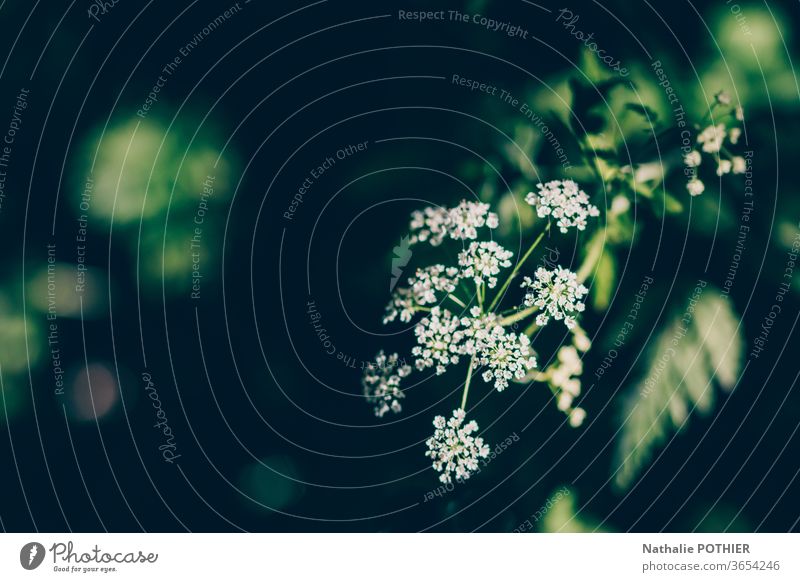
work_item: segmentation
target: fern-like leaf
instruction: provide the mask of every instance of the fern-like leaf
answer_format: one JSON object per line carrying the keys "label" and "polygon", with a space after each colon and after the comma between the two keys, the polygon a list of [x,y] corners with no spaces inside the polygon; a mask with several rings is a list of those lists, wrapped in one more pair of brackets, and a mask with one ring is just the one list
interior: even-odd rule
{"label": "fern-like leaf", "polygon": [[700,294],[696,294],[684,312],[675,317],[658,336],[649,352],[649,364],[647,373],[623,401],[621,420],[624,424],[617,443],[614,482],[619,489],[628,488],[651,458],[654,451],[675,431],[684,427],[691,413],[709,414],[715,405],[715,383],[727,390],[732,389],[741,370],[744,342],[738,317],[729,300],[722,298],[717,288],[707,287]]}

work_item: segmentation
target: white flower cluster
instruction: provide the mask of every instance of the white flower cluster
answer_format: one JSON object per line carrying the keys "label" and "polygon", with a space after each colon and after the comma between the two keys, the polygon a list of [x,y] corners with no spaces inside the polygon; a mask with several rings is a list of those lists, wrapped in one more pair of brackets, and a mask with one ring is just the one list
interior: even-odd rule
{"label": "white flower cluster", "polygon": [[472,318],[462,318],[461,322],[464,329],[464,342],[461,348],[462,353],[475,356],[477,364],[485,368],[482,374],[483,380],[488,383],[494,380],[494,386],[499,392],[507,388],[510,380],[514,379],[521,380],[531,370],[538,366],[528,335],[518,334],[508,330],[498,323],[498,317],[493,314],[481,316],[478,308],[474,307],[471,311]]}
{"label": "white flower cluster", "polygon": [[472,278],[477,285],[485,283],[490,288],[494,288],[497,283],[497,276],[502,268],[511,267],[512,252],[505,249],[493,240],[486,242],[472,242],[467,249],[458,254],[458,264],[462,267],[461,276],[465,278]]}
{"label": "white flower cluster", "polygon": [[446,237],[460,240],[477,239],[477,229],[486,226],[492,229],[497,228],[499,221],[497,214],[489,211],[489,204],[462,200],[457,206],[449,209],[442,207],[428,207],[421,211],[413,211],[410,226],[411,233],[410,243],[428,242],[433,246],[439,246]]}
{"label": "white flower cluster", "polygon": [[457,268],[453,267],[446,267],[442,265],[433,265],[422,269],[417,269],[416,276],[409,279],[409,283],[413,294],[417,301],[421,305],[433,304],[439,301],[435,293],[439,292],[447,294],[451,292],[455,289],[459,279],[459,273]]}
{"label": "white flower cluster", "polygon": [[[726,139],[731,145],[737,145],[742,131],[739,127],[728,128],[724,122],[707,126],[698,134],[697,143],[702,151],[694,149],[684,155],[684,164],[689,169],[692,176],[687,183],[687,189],[692,196],[697,196],[703,193],[706,185],[697,177],[697,170],[702,164],[703,156],[702,152],[711,156],[716,166],[716,173],[719,177],[729,173],[738,174],[746,173],[747,165],[745,158],[728,154],[724,147]],[[729,106],[731,102],[730,95],[724,92],[719,92],[715,97],[717,103],[724,106]],[[740,105],[732,110],[737,121],[743,121],[743,111]]]}
{"label": "white flower cluster", "polygon": [[500,325],[495,325],[480,343],[478,354],[478,363],[486,368],[481,375],[485,383],[494,380],[494,387],[499,391],[504,390],[512,379],[520,380],[525,377],[529,370],[535,368],[537,364],[527,335],[509,332]]}
{"label": "white flower cluster", "polygon": [[425,454],[432,459],[432,467],[440,473],[439,479],[442,483],[449,484],[455,479],[461,481],[468,479],[478,468],[479,459],[488,457],[490,450],[481,437],[472,436],[479,428],[474,420],[464,424],[465,416],[464,410],[459,408],[453,411],[453,415],[447,422],[443,416],[436,416],[433,422],[435,429],[433,436],[426,441],[428,449]]}
{"label": "white flower cluster", "polygon": [[412,355],[416,356],[415,367],[421,371],[435,366],[437,375],[444,374],[447,364],[458,364],[460,351],[459,344],[464,334],[459,328],[459,319],[447,310],[437,306],[416,325],[415,329],[418,345],[412,348]]}
{"label": "white flower cluster", "polygon": [[485,368],[481,376],[486,383],[494,381],[494,387],[499,391],[505,390],[511,379],[522,379],[537,363],[528,336],[509,331],[498,323],[498,318],[495,314],[481,315],[480,307],[471,307],[469,315],[458,318],[446,310],[435,307],[429,315],[421,320],[415,329],[418,345],[412,349],[412,355],[416,356],[415,366],[421,371],[435,366],[437,374],[443,374],[448,364],[457,364],[461,356],[475,357],[476,364]]}
{"label": "white flower cluster", "polygon": [[543,267],[538,267],[533,280],[529,277],[525,277],[521,285],[522,289],[530,289],[525,293],[524,304],[529,307],[535,306],[543,310],[537,315],[536,323],[541,326],[546,325],[551,317],[557,320],[563,320],[568,329],[572,329],[576,323],[573,313],[585,311],[585,305],[582,300],[588,292],[587,288],[579,282],[575,273],[558,266],[553,270],[549,270]]}
{"label": "white flower cluster", "polygon": [[440,298],[437,293],[447,294],[452,292],[458,283],[460,276],[458,268],[454,267],[446,267],[442,265],[433,265],[428,267],[417,269],[415,276],[408,278],[408,287],[400,287],[396,288],[387,307],[383,322],[385,324],[395,320],[398,316],[402,322],[409,322],[419,306],[431,305],[439,302]]}
{"label": "white flower cluster", "polygon": [[367,402],[374,405],[374,412],[377,417],[383,417],[386,412],[391,411],[398,414],[402,408],[399,400],[405,396],[400,389],[401,379],[407,377],[411,372],[411,367],[401,362],[397,353],[387,356],[382,349],[377,355],[374,362],[370,363],[365,369],[362,379],[362,385]]}
{"label": "white flower cluster", "polygon": [[570,423],[573,427],[580,426],[586,413],[580,408],[572,408],[573,401],[581,394],[581,383],[579,377],[583,371],[582,362],[574,346],[564,346],[559,349],[557,356],[558,364],[551,366],[548,370],[549,379],[551,384],[557,391],[557,408],[568,415]]}
{"label": "white flower cluster", "polygon": [[551,216],[557,220],[557,225],[562,233],[566,233],[570,227],[575,227],[579,230],[585,230],[587,223],[587,217],[599,217],[599,211],[597,207],[591,204],[588,196],[573,180],[555,181],[537,184],[538,192],[530,192],[526,197],[526,201],[536,208],[537,213],[540,218]]}

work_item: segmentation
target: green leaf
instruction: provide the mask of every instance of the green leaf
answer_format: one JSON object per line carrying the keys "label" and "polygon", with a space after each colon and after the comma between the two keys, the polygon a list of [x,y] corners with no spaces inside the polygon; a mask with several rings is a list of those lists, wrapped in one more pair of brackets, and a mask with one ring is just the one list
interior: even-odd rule
{"label": "green leaf", "polygon": [[552,493],[545,503],[534,516],[542,520],[541,531],[549,533],[579,533],[608,532],[596,520],[586,516],[584,512],[576,512],[576,496],[575,491],[563,486],[562,488]]}
{"label": "green leaf", "polygon": [[621,419],[624,424],[617,442],[614,483],[619,490],[627,489],[650,460],[655,450],[675,431],[683,428],[693,413],[708,414],[713,410],[715,403],[715,384],[730,391],[741,372],[744,342],[738,316],[729,301],[721,297],[719,290],[709,286],[698,286],[692,293],[691,299],[683,312],[676,315],[656,338],[648,353],[648,370],[623,401]]}
{"label": "green leaf", "polygon": [[654,110],[648,106],[640,103],[630,102],[624,105],[625,109],[637,113],[650,123],[654,125],[658,118],[658,114]]}
{"label": "green leaf", "polygon": [[606,309],[610,303],[611,297],[616,287],[616,261],[612,253],[607,249],[600,257],[594,279],[591,286],[593,306],[596,311],[602,311]]}
{"label": "green leaf", "polygon": [[667,212],[672,214],[681,213],[683,210],[683,205],[679,200],[668,193],[664,192],[664,196],[665,208]]}

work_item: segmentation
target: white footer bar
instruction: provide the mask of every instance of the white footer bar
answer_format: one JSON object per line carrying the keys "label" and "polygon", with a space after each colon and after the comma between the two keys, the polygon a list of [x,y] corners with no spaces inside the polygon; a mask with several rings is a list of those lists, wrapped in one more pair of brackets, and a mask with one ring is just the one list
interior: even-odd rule
{"label": "white footer bar", "polygon": [[247,580],[402,581],[455,580],[459,582],[500,580],[511,582],[522,580],[610,580],[622,582],[630,580],[752,580],[765,581],[800,580],[800,535],[794,534],[322,534],[0,534],[0,580],[164,580],[190,576],[199,581],[225,576],[226,581]]}

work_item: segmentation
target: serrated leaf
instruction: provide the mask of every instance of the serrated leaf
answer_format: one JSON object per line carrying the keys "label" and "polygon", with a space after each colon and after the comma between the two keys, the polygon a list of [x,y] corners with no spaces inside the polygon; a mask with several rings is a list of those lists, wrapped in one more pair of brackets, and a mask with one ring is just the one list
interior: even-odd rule
{"label": "serrated leaf", "polygon": [[730,390],[735,384],[737,377],[744,345],[738,318],[731,308],[729,301],[715,294],[705,302],[697,306],[695,314],[695,320],[698,331],[706,339],[705,343],[711,367],[715,372],[716,379],[723,388]]}
{"label": "serrated leaf", "polygon": [[696,290],[685,310],[673,318],[656,338],[648,353],[648,366],[646,372],[623,401],[621,419],[624,423],[617,443],[614,482],[618,489],[627,489],[650,460],[656,448],[664,442],[670,434],[684,427],[694,412],[706,414],[713,410],[715,402],[715,384],[729,390],[735,383],[741,371],[744,343],[738,317],[729,301],[721,298],[719,290],[707,285],[699,296]]}

